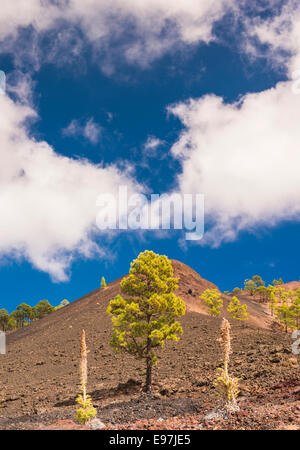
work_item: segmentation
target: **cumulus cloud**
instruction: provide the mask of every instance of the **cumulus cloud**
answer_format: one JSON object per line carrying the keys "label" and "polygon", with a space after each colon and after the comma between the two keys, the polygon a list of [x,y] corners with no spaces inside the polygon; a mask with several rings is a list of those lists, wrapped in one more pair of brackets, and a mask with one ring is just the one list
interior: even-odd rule
{"label": "cumulus cloud", "polygon": [[[300,69],[300,5],[298,0],[288,0],[285,2],[280,2],[280,8],[277,0],[268,0],[267,4],[273,8],[273,13],[267,17],[256,17],[247,20],[247,34],[248,38],[245,42],[245,49],[251,54],[255,56],[265,56],[279,67],[285,67],[290,78],[295,71]],[[261,44],[265,46],[263,50]]]}
{"label": "cumulus cloud", "polygon": [[6,95],[0,95],[1,120],[0,125],[0,205],[1,211],[0,234],[0,256],[11,255],[29,260],[35,267],[50,274],[53,278],[59,281],[67,279],[68,270],[75,256],[90,257],[96,254],[104,256],[100,233],[96,226],[96,217],[99,212],[96,202],[98,195],[102,193],[117,194],[118,185],[126,185],[129,192],[135,192],[139,188],[132,179],[129,171],[120,172],[116,166],[112,165],[105,167],[94,165],[84,160],[76,160],[58,155],[50,145],[43,141],[38,141],[31,137],[28,130],[28,123],[37,118],[36,112],[29,106],[12,100]]}
{"label": "cumulus cloud", "polygon": [[82,136],[89,140],[95,146],[99,141],[101,134],[102,129],[101,129],[100,125],[95,122],[93,118],[89,118],[83,125],[77,120],[72,120],[68,126],[62,130],[64,136],[71,136],[75,137]]}
{"label": "cumulus cloud", "polygon": [[[96,52],[103,52],[106,56],[105,60],[100,63],[104,69],[109,72],[114,48],[118,56],[123,55],[127,61],[144,65],[181,43],[189,45],[200,42],[208,43],[214,38],[212,30],[214,23],[220,19],[235,4],[235,0],[176,0],[125,0],[112,0],[108,2],[104,0],[67,0],[56,2],[49,0],[1,0],[0,29],[1,47],[13,51],[20,35],[25,30],[30,31],[30,48],[25,45],[28,40],[22,39],[16,56],[19,60],[29,58],[32,64],[37,67],[41,58],[56,60],[61,46],[67,45],[72,50],[67,54],[72,58],[77,58],[82,49],[80,34],[89,42]],[[57,31],[52,36],[46,52],[41,52],[39,46],[39,37],[54,29]],[[63,52],[64,59],[67,53]]]}
{"label": "cumulus cloud", "polygon": [[240,101],[232,104],[225,104],[222,98],[213,95],[209,95],[171,106],[169,111],[181,120],[185,127],[179,139],[172,148],[173,155],[182,160],[182,171],[178,179],[181,191],[185,193],[201,193],[205,195],[206,220],[209,224],[203,242],[217,246],[223,241],[235,240],[240,231],[253,229],[260,225],[273,226],[284,220],[300,220],[300,180],[299,175],[300,155],[299,148],[300,136],[299,117],[300,97],[294,94],[292,81],[279,83],[276,87],[263,92],[245,95]]}

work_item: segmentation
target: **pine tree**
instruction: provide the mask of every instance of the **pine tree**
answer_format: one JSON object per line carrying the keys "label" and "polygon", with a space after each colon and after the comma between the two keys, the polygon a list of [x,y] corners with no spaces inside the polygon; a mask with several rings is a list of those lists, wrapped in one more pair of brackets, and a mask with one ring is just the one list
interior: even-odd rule
{"label": "pine tree", "polygon": [[102,277],[101,282],[101,289],[105,289],[107,286],[106,282],[104,277]]}
{"label": "pine tree", "polygon": [[5,331],[8,330],[9,316],[9,315],[6,309],[0,309],[0,329],[1,331]]}
{"label": "pine tree", "polygon": [[275,315],[278,320],[283,324],[285,328],[285,332],[287,333],[289,327],[293,327],[293,320],[291,308],[285,303],[284,302],[281,306],[277,306]]}
{"label": "pine tree", "polygon": [[209,307],[209,314],[213,316],[217,316],[218,317],[221,313],[221,309],[223,306],[223,301],[221,297],[221,293],[216,289],[206,289],[200,297],[200,299],[205,305]]}
{"label": "pine tree", "polygon": [[300,323],[300,297],[298,296],[296,297],[295,297],[292,303],[290,308],[290,312],[291,312],[294,324],[293,323],[293,328],[298,329],[299,329]]}
{"label": "pine tree", "polygon": [[274,293],[275,292],[270,292],[269,297],[269,306],[271,313],[272,317],[274,314],[275,309],[276,311],[277,302],[278,304],[277,299]]}
{"label": "pine tree", "polygon": [[183,331],[181,325],[175,319],[185,314],[185,304],[174,292],[178,286],[178,280],[173,277],[173,269],[171,263],[166,256],[162,256],[150,251],[144,251],[131,264],[129,276],[123,279],[120,286],[121,292],[125,297],[118,295],[111,302],[106,312],[112,316],[113,336],[110,343],[116,352],[126,352],[138,359],[146,361],[146,381],[145,388],[146,392],[151,392],[152,378],[152,368],[157,364],[157,358],[155,350],[164,347],[165,340],[179,341],[179,336]]}
{"label": "pine tree", "polygon": [[40,319],[47,316],[49,314],[54,311],[54,307],[50,304],[48,300],[42,300],[32,309],[34,309],[35,317],[38,319]]}
{"label": "pine tree", "polygon": [[262,280],[261,276],[257,275],[255,275],[252,277],[252,281],[255,283],[255,287],[264,286],[265,284],[266,283]]}
{"label": "pine tree", "polygon": [[274,286],[280,285],[284,284],[282,278],[277,279],[279,280],[274,279],[272,283],[273,283]]}
{"label": "pine tree", "polygon": [[93,407],[91,397],[87,394],[86,390],[87,382],[87,374],[88,376],[87,367],[87,351],[85,335],[85,330],[82,330],[81,334],[80,347],[80,376],[81,394],[77,397],[76,402],[81,406],[76,411],[76,420],[79,422],[84,424],[93,418],[94,418],[98,411]]}
{"label": "pine tree", "polygon": [[253,296],[256,288],[255,282],[252,280],[247,279],[246,281],[245,279],[244,285],[244,289],[252,296]]}
{"label": "pine tree", "polygon": [[244,321],[248,320],[247,305],[241,305],[241,304],[238,298],[234,296],[228,306],[227,310],[231,315],[232,318],[236,320]]}

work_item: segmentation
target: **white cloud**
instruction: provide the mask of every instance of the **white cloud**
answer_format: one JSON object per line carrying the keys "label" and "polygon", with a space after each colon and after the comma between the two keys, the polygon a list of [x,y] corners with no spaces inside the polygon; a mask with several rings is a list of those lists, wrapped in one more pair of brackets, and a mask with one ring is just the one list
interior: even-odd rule
{"label": "white cloud", "polygon": [[144,146],[145,149],[150,150],[155,149],[160,146],[164,144],[164,141],[160,140],[160,139],[153,136],[149,136]]}
{"label": "white cloud", "polygon": [[203,242],[218,246],[222,241],[234,240],[240,231],[253,229],[260,225],[273,226],[284,220],[300,220],[300,179],[299,175],[300,157],[299,145],[300,139],[299,117],[300,97],[293,93],[292,82],[279,83],[275,88],[260,93],[248,94],[238,102],[233,104],[225,104],[222,98],[212,95],[171,106],[170,111],[181,119],[185,127],[179,139],[172,148],[173,155],[182,160],[182,172],[178,179],[182,193],[203,193],[205,197],[207,229]]}
{"label": "white cloud", "polygon": [[[31,37],[30,41],[31,45],[28,49],[23,38],[16,57],[29,58],[36,67],[40,58],[50,59],[54,60],[59,51],[57,47],[67,45],[73,49],[68,55],[73,58],[77,58],[80,51],[81,45],[74,30],[79,29],[96,50],[106,53],[106,60],[99,63],[109,73],[111,63],[110,59],[113,54],[110,43],[117,43],[117,56],[123,55],[127,61],[147,65],[152,60],[158,57],[180,43],[191,44],[202,42],[207,43],[214,39],[212,29],[214,23],[218,20],[235,4],[234,0],[167,0],[110,0],[73,0],[57,2],[41,0],[2,0],[0,16],[0,38],[3,42],[2,47],[13,51],[18,34],[21,29],[31,27],[35,37]],[[52,36],[50,48],[41,54],[37,40],[37,36],[42,33],[54,29],[61,30]]]}
{"label": "white cloud", "polygon": [[99,141],[101,134],[102,129],[101,129],[100,125],[95,122],[93,118],[89,118],[83,126],[79,121],[74,119],[70,123],[66,128],[62,130],[63,134],[67,136],[71,136],[75,137],[82,136],[89,140],[92,144],[96,145]]}
{"label": "white cloud", "polygon": [[[263,56],[268,58],[274,62],[277,66],[287,69],[288,75],[291,76],[294,71],[300,69],[300,5],[298,0],[289,0],[284,3],[280,2],[281,8],[275,10],[275,14],[268,18],[263,18],[255,17],[254,19],[248,20],[247,25],[248,40],[246,40],[246,50],[255,56]],[[264,50],[258,47],[257,42],[250,39],[257,38],[258,42],[267,46]],[[279,6],[277,0],[269,1],[269,5]]]}
{"label": "white cloud", "polygon": [[0,206],[1,210],[0,233],[0,256],[24,257],[40,270],[47,272],[56,280],[65,280],[71,263],[75,256],[90,257],[96,254],[104,256],[102,243],[99,244],[99,233],[96,228],[96,217],[99,212],[96,202],[98,195],[102,193],[117,194],[119,184],[128,186],[128,191],[132,192],[138,189],[128,171],[121,172],[114,166],[101,167],[82,160],[76,160],[58,155],[45,141],[38,141],[28,135],[27,123],[37,118],[35,111],[28,106],[15,102],[6,95],[1,95],[0,100],[1,119],[0,124]]}
{"label": "white cloud", "polygon": [[244,48],[255,57],[263,57],[285,70],[289,80],[278,84],[273,88],[262,92],[246,95],[236,103],[226,104],[221,97],[210,95],[171,106],[169,110],[180,119],[185,127],[172,149],[173,155],[182,161],[182,172],[177,179],[182,193],[205,193],[207,231],[201,244],[219,245],[224,241],[233,241],[242,230],[254,231],[260,226],[272,227],[285,220],[300,221],[300,179],[298,171],[300,164],[299,144],[300,140],[299,114],[300,106],[300,78],[300,6],[298,1],[290,0],[284,4],[275,0],[269,0],[264,4],[266,8],[274,7],[273,14],[267,19],[265,15],[260,18],[248,19],[246,23],[247,33]]}

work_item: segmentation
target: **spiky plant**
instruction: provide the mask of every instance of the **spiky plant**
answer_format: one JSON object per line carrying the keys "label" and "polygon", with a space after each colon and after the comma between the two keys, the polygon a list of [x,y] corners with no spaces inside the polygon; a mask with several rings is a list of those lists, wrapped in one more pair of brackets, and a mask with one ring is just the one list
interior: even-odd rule
{"label": "spiky plant", "polygon": [[218,396],[223,400],[225,409],[230,412],[236,411],[238,408],[236,400],[239,392],[239,386],[238,379],[233,377],[229,377],[228,368],[231,351],[230,324],[224,317],[223,319],[221,329],[221,336],[220,341],[224,355],[224,368],[217,368],[217,378],[214,384]]}
{"label": "spiky plant", "polygon": [[87,349],[85,335],[85,330],[82,330],[81,334],[80,347],[80,386],[81,394],[78,395],[76,402],[81,406],[76,411],[76,420],[79,422],[84,424],[96,416],[97,410],[93,406],[91,397],[87,394],[86,390],[87,382]]}

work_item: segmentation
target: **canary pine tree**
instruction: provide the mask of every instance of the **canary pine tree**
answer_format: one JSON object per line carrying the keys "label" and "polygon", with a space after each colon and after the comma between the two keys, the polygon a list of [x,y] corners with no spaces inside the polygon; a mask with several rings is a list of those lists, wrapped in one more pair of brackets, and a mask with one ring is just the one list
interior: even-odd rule
{"label": "canary pine tree", "polygon": [[213,316],[219,316],[221,312],[221,308],[223,307],[223,301],[221,297],[221,293],[216,289],[206,289],[200,297],[200,299],[205,305],[209,307],[209,314]]}
{"label": "canary pine tree", "polygon": [[294,326],[295,329],[299,329],[300,323],[300,298],[297,294],[297,297],[294,298],[292,302],[292,304],[290,308],[292,316],[293,316]]}
{"label": "canary pine tree", "polygon": [[104,277],[102,277],[101,282],[101,289],[105,289],[107,286],[106,282]]}
{"label": "canary pine tree", "polygon": [[274,314],[275,309],[276,311],[277,302],[278,304],[277,299],[274,293],[275,292],[270,292],[269,297],[269,306],[271,313],[272,317]]}
{"label": "canary pine tree", "polygon": [[145,391],[150,393],[152,382],[152,369],[157,363],[156,350],[164,347],[165,340],[178,340],[183,331],[181,325],[175,318],[185,315],[185,303],[174,293],[178,285],[178,280],[173,277],[173,269],[171,263],[166,256],[162,256],[146,250],[137,257],[131,264],[129,276],[123,279],[120,285],[121,294],[125,296],[117,295],[110,303],[106,313],[112,316],[113,335],[110,343],[116,352],[125,352],[141,360],[145,360],[146,366],[146,378]]}
{"label": "canary pine tree", "polygon": [[242,305],[237,297],[233,296],[231,301],[228,306],[227,310],[231,315],[232,318],[236,320],[244,321],[248,320],[247,305]]}
{"label": "canary pine tree", "polygon": [[285,303],[284,302],[281,306],[277,306],[276,309],[275,315],[276,317],[284,327],[286,333],[288,332],[288,328],[293,328],[293,320],[291,307],[290,307]]}

